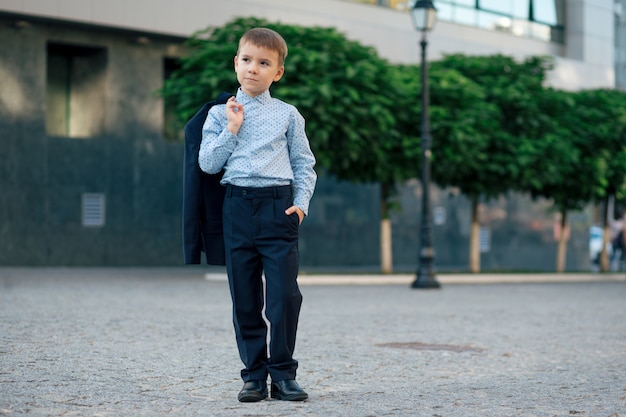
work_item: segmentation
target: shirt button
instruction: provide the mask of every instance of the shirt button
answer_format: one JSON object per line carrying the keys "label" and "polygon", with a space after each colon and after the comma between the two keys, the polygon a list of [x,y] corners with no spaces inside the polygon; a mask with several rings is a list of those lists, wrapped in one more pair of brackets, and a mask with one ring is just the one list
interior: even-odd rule
{"label": "shirt button", "polygon": [[247,190],[243,190],[242,194],[245,196],[247,195]]}

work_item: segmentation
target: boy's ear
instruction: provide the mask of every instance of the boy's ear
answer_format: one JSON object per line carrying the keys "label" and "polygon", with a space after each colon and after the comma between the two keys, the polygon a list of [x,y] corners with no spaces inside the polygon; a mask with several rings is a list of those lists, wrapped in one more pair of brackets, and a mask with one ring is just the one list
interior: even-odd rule
{"label": "boy's ear", "polygon": [[236,72],[238,65],[238,57],[236,54],[234,57],[234,68]]}
{"label": "boy's ear", "polygon": [[276,74],[273,80],[275,82],[279,81],[282,77],[284,73],[284,65],[281,65]]}

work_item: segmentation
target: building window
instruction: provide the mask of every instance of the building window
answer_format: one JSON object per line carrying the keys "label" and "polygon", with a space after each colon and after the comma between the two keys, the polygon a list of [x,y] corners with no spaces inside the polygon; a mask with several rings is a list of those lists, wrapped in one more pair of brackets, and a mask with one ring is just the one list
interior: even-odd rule
{"label": "building window", "polygon": [[547,41],[562,43],[564,39],[564,0],[437,0],[436,5],[438,12],[438,19],[497,31],[507,32],[517,36],[522,36]]}
{"label": "building window", "polygon": [[[434,4],[438,11],[436,19],[492,30],[506,32],[519,36],[528,37],[545,41],[564,43],[564,16],[565,0],[435,0]],[[356,2],[377,5],[402,10],[408,10],[415,0],[351,0]]]}
{"label": "building window", "polygon": [[406,10],[410,2],[412,1],[408,0],[352,0],[361,3],[374,4],[380,6],[388,7],[400,10]]}
{"label": "building window", "polygon": [[105,195],[101,193],[86,193],[82,195],[82,223],[83,227],[102,227],[105,225],[106,203]]}
{"label": "building window", "polygon": [[101,134],[104,126],[105,90],[105,82],[107,59],[106,49],[55,43],[48,43],[47,50],[46,125],[46,131],[49,136],[57,136],[75,138],[88,138]]}
{"label": "building window", "polygon": [[615,15],[614,20],[615,24],[614,28],[615,50],[615,70],[616,86],[618,90],[626,91],[626,11],[626,0],[617,0],[615,4],[614,15]]}
{"label": "building window", "polygon": [[[176,112],[176,107],[171,99],[165,98],[163,102],[163,135],[166,141],[182,141],[184,138],[184,126],[178,119]],[[180,60],[173,58],[165,58],[163,61],[163,71],[164,81],[169,79],[176,70],[180,68]]]}

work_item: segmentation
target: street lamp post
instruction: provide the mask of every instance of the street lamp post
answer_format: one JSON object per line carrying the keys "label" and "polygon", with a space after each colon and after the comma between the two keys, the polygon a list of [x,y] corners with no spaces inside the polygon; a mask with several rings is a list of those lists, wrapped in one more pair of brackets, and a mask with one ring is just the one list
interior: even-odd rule
{"label": "street lamp post", "polygon": [[431,148],[431,136],[429,114],[429,98],[428,71],[426,55],[427,43],[427,32],[433,29],[436,18],[436,10],[431,0],[416,0],[411,8],[411,12],[415,29],[423,34],[420,42],[421,50],[421,81],[422,85],[421,94],[422,107],[421,120],[421,140],[422,162],[421,182],[422,188],[422,211],[420,235],[420,241],[419,264],[415,280],[412,284],[411,288],[439,288],[440,284],[436,279],[433,267],[434,255],[432,240],[432,222],[430,196],[430,170]]}

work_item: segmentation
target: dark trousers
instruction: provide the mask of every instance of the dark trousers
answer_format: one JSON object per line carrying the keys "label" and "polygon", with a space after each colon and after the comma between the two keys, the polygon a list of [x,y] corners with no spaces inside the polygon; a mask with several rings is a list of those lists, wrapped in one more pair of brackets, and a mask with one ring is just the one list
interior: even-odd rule
{"label": "dark trousers", "polygon": [[[302,300],[302,296],[297,283],[298,267],[298,237],[299,221],[297,213],[287,216],[284,211],[292,205],[292,195],[290,186],[263,188],[245,188],[228,185],[223,207],[224,238],[227,270],[233,306],[233,320],[240,357],[245,366],[241,373],[243,381],[265,380],[269,374],[273,381],[295,378],[298,362],[293,359],[298,321]],[[269,324],[269,357],[267,346],[268,327],[262,315],[264,307]],[[263,271],[265,275],[265,296],[262,279]]]}

